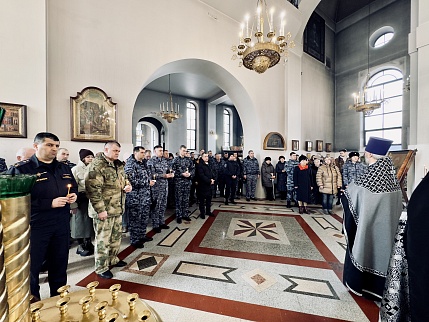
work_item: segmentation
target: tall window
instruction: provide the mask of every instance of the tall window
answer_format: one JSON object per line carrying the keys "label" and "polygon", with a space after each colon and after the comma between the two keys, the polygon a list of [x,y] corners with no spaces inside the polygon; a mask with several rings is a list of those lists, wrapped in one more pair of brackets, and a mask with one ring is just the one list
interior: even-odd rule
{"label": "tall window", "polygon": [[187,105],[187,148],[191,150],[196,150],[196,125],[197,121],[196,116],[196,107],[194,103],[188,102]]}
{"label": "tall window", "polygon": [[381,108],[374,110],[373,114],[364,117],[364,131],[365,147],[370,136],[375,136],[393,140],[393,145],[401,146],[402,140],[402,104],[403,82],[403,75],[398,69],[386,69],[372,76],[367,83],[369,98],[374,96],[383,98],[386,100],[381,104]]}
{"label": "tall window", "polygon": [[228,109],[224,109],[223,114],[223,146],[228,147],[231,145],[231,113]]}

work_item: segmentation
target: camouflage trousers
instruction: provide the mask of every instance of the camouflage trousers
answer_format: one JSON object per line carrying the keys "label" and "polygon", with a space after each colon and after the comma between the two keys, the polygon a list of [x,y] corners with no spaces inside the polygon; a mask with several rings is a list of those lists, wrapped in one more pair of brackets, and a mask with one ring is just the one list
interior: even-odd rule
{"label": "camouflage trousers", "polygon": [[176,203],[176,218],[190,217],[189,216],[188,212],[189,204],[189,198],[191,185],[191,181],[187,179],[179,179],[177,180],[176,181],[175,191]]}
{"label": "camouflage trousers", "polygon": [[128,227],[130,234],[130,243],[135,243],[139,242],[142,238],[146,236],[146,233],[149,216],[150,208],[150,203],[146,202],[136,206],[132,206],[128,207],[129,221]]}
{"label": "camouflage trousers", "polygon": [[161,225],[165,224],[165,219],[164,217],[167,204],[168,190],[168,184],[167,180],[162,180],[164,181],[157,180],[156,184],[152,188],[152,198],[157,201],[154,209],[150,211],[150,216],[152,219],[152,224],[153,228],[159,227]]}
{"label": "camouflage trousers", "polygon": [[253,175],[253,174],[251,175],[247,175],[246,178],[246,198],[255,198],[256,185],[257,183],[258,175]]}
{"label": "camouflage trousers", "polygon": [[296,191],[295,189],[289,190],[288,188],[287,193],[287,201],[296,201]]}
{"label": "camouflage trousers", "polygon": [[117,256],[120,247],[122,235],[122,216],[113,216],[105,219],[104,221],[97,218],[93,220],[95,233],[95,273],[100,274],[106,272],[109,268],[110,265],[114,265],[119,262],[119,258]]}

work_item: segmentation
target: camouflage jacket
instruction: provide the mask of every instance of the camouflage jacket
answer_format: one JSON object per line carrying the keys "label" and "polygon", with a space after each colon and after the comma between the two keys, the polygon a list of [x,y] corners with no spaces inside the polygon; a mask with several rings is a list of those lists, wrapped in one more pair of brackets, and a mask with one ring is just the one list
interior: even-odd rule
{"label": "camouflage jacket", "polygon": [[103,153],[102,155],[94,159],[91,163],[85,177],[85,184],[87,196],[90,201],[89,211],[88,213],[91,218],[98,218],[98,214],[104,211],[107,211],[108,217],[119,216],[123,214],[125,206],[125,194],[124,189],[127,179],[124,169],[124,163],[119,160],[111,161],[106,159]]}
{"label": "camouflage jacket", "polygon": [[286,184],[287,190],[291,190],[294,189],[294,184],[293,177],[294,169],[297,165],[298,167],[299,161],[297,160],[288,159],[290,160],[286,161],[286,165],[285,165],[287,177],[287,182]]}
{"label": "camouflage jacket", "polygon": [[258,160],[255,158],[250,158],[248,155],[243,161],[243,174],[246,175],[260,175],[260,172]]}
{"label": "camouflage jacket", "polygon": [[347,160],[343,167],[343,175],[342,173],[343,179],[343,186],[347,186],[352,182],[359,176],[362,175],[366,166],[360,162],[353,163],[351,160]]}
{"label": "camouflage jacket", "polygon": [[167,184],[167,178],[165,178],[165,174],[169,173],[170,169],[169,165],[166,159],[162,157],[160,158],[153,156],[155,157],[153,157],[147,161],[147,165],[150,172],[151,178],[152,179],[156,180],[156,182],[155,186],[156,186],[160,184]]}
{"label": "camouflage jacket", "polygon": [[[174,172],[174,178],[176,181],[179,180],[184,180],[182,179],[191,180],[195,175],[195,166],[193,161],[188,157],[184,157],[176,156],[172,164],[172,169]],[[191,175],[190,177],[186,178],[182,176],[182,173],[186,172],[187,170]]]}
{"label": "camouflage jacket", "polygon": [[126,194],[126,205],[129,206],[144,205],[150,203],[150,188],[149,184],[150,178],[150,174],[149,170],[147,166],[147,160],[144,159],[140,162],[135,159],[134,155],[131,155],[126,161],[124,170],[131,185],[133,189],[132,191]]}

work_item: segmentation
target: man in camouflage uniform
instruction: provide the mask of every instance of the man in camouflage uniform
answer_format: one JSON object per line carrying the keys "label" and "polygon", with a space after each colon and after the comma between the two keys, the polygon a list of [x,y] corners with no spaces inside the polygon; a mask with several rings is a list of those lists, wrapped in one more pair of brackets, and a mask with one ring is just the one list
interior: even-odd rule
{"label": "man in camouflage uniform", "polygon": [[126,206],[129,216],[129,223],[130,241],[131,245],[137,248],[143,248],[145,242],[154,240],[151,238],[146,236],[146,232],[149,215],[151,199],[150,198],[150,186],[152,186],[156,183],[150,179],[150,174],[145,157],[145,149],[141,146],[135,146],[133,152],[133,154],[127,159],[124,170],[130,183],[133,188],[131,192],[126,195]]}
{"label": "man in camouflage uniform", "polygon": [[167,204],[168,186],[168,179],[174,177],[174,174],[169,172],[169,167],[167,161],[163,156],[163,149],[161,145],[154,146],[154,155],[147,163],[152,179],[156,181],[154,186],[151,188],[152,194],[152,200],[156,200],[155,208],[151,210],[150,214],[152,219],[152,227],[156,233],[160,233],[162,229],[167,229],[170,227],[165,224],[165,220],[164,216]]}
{"label": "man in camouflage uniform", "polygon": [[243,177],[246,181],[246,200],[248,201],[252,200],[256,200],[255,195],[257,180],[260,176],[260,170],[258,160],[254,156],[254,151],[249,149],[248,155],[243,162]]}
{"label": "man in camouflage uniform", "polygon": [[174,172],[175,180],[176,211],[176,217],[177,223],[182,224],[182,219],[186,221],[190,221],[188,212],[189,204],[189,199],[191,183],[191,179],[195,176],[195,171],[194,162],[190,158],[186,157],[186,146],[181,144],[179,151],[179,155],[174,160],[172,166]]}
{"label": "man in camouflage uniform", "polygon": [[296,193],[294,184],[293,179],[294,168],[298,166],[299,162],[297,159],[297,155],[294,151],[290,153],[290,158],[286,163],[285,167],[287,176],[286,189],[287,187],[287,207],[291,209],[291,203],[292,199],[297,205],[296,198]]}
{"label": "man in camouflage uniform", "polygon": [[102,278],[112,278],[113,274],[109,269],[110,264],[116,267],[123,267],[127,265],[124,261],[120,260],[117,256],[120,247],[122,234],[122,215],[125,209],[125,193],[131,192],[132,188],[127,179],[124,170],[124,163],[119,160],[120,144],[116,141],[109,141],[105,144],[103,153],[96,157],[90,165],[85,178],[86,193],[90,201],[89,212],[89,216],[94,219],[95,240],[96,244],[95,249],[95,272]]}

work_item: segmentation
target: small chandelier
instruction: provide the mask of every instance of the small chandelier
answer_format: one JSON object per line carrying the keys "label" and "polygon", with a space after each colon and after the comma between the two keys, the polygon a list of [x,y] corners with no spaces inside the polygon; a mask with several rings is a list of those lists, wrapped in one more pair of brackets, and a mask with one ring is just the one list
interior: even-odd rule
{"label": "small chandelier", "polygon": [[[370,45],[368,41],[367,68],[367,77],[365,81],[365,85],[363,89],[362,94],[359,90],[358,94],[354,93],[352,94],[353,100],[353,104],[349,106],[349,110],[354,110],[357,112],[363,112],[363,114],[367,116],[372,114],[374,110],[380,108],[382,103],[386,101],[383,99],[383,95],[380,91],[379,95],[369,88],[368,87],[368,83],[371,77],[370,72]],[[368,7],[368,40],[370,37],[370,0],[368,0]]]}
{"label": "small chandelier", "polygon": [[[287,49],[295,46],[294,42],[290,41],[291,37],[290,31],[285,35],[284,31],[285,27],[284,14],[283,12],[280,17],[280,24],[279,35],[276,37],[276,31],[274,27],[274,7],[268,13],[266,0],[257,0],[257,11],[255,17],[255,23],[249,27],[249,16],[245,16],[245,23],[241,23],[241,30],[239,36],[239,45],[231,48],[234,53],[238,53],[232,56],[233,60],[237,59],[237,54],[240,61],[239,66],[243,66],[258,73],[263,73],[269,68],[274,66],[283,58],[286,63],[288,53]],[[266,40],[264,37],[264,16],[268,24],[269,31],[266,35]],[[253,31],[256,40],[252,41]]]}
{"label": "small chandelier", "polygon": [[171,123],[182,116],[179,112],[179,104],[177,103],[174,104],[170,88],[171,75],[169,73],[169,91],[168,89],[169,95],[169,101],[166,102],[166,107],[164,103],[160,103],[160,111],[156,114],[164,119],[169,123]]}

